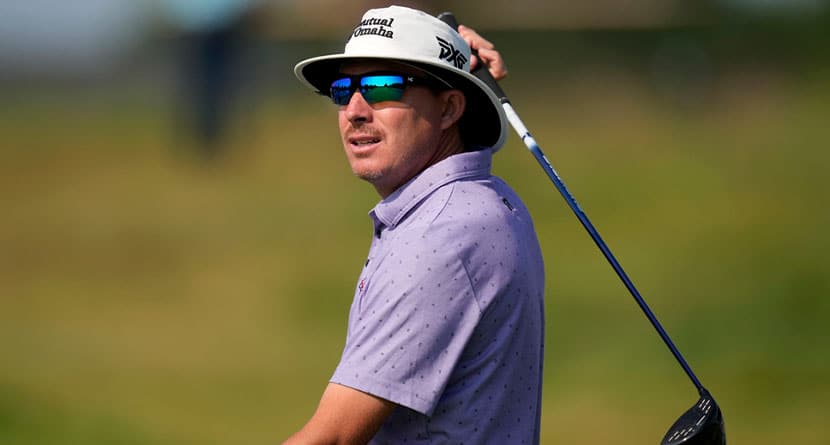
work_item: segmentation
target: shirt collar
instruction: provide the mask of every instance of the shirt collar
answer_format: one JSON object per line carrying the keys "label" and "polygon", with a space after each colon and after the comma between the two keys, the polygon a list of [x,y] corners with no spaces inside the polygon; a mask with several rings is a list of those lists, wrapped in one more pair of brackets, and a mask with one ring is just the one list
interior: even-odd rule
{"label": "shirt collar", "polygon": [[394,228],[410,211],[427,197],[439,188],[451,182],[463,179],[469,179],[486,178],[490,176],[492,160],[492,150],[479,150],[453,155],[429,167],[406,183],[390,195],[378,203],[370,213],[375,225],[376,234],[384,227]]}

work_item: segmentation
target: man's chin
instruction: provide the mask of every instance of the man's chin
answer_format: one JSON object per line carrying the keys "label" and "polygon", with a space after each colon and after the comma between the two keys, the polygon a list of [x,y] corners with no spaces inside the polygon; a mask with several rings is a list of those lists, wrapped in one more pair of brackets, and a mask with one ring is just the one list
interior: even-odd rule
{"label": "man's chin", "polygon": [[378,171],[373,171],[353,170],[353,174],[357,177],[370,183],[374,183],[381,179],[383,176],[382,172]]}

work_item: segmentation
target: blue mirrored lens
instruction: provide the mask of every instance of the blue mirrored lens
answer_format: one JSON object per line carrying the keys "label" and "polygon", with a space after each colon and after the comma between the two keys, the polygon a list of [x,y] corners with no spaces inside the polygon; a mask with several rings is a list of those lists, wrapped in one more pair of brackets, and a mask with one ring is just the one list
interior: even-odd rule
{"label": "blue mirrored lens", "polygon": [[367,102],[371,104],[384,101],[396,101],[401,99],[405,88],[403,76],[397,75],[373,75],[361,78],[360,88],[361,94]]}
{"label": "blue mirrored lens", "polygon": [[345,77],[334,81],[330,88],[330,94],[331,98],[335,104],[342,105],[347,105],[353,91],[351,87],[351,78]]}
{"label": "blue mirrored lens", "polygon": [[400,100],[402,96],[407,83],[403,75],[390,74],[369,74],[371,75],[346,77],[335,80],[330,87],[330,97],[335,104],[343,106],[348,104],[352,95],[357,88],[355,83],[358,78],[360,79],[360,92],[363,98],[370,104],[386,101],[395,101]]}

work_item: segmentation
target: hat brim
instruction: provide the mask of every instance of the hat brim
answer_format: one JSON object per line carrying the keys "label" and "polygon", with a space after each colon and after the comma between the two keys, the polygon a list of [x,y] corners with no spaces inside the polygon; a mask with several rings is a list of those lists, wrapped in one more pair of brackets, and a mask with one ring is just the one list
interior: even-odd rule
{"label": "hat brim", "polygon": [[505,142],[507,130],[507,120],[500,101],[485,83],[470,73],[460,70],[450,69],[445,65],[426,58],[385,57],[374,54],[369,55],[351,54],[336,54],[316,57],[301,61],[294,68],[295,75],[307,86],[320,93],[326,95],[331,83],[338,74],[340,65],[346,61],[367,59],[397,61],[413,65],[437,76],[446,81],[454,88],[463,92],[466,99],[466,110],[459,123],[460,130],[468,149],[487,148],[495,151],[501,148]]}

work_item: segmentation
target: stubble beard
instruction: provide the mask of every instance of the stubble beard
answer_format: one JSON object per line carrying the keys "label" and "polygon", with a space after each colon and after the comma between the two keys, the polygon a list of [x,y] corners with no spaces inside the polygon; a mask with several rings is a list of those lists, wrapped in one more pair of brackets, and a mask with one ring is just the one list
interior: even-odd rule
{"label": "stubble beard", "polygon": [[[417,157],[417,153],[404,153],[394,160],[394,165],[389,165],[383,164],[379,166],[371,166],[368,168],[358,169],[352,168],[353,174],[357,177],[371,184],[376,187],[381,186],[389,186],[390,184],[383,184],[384,180],[389,181],[396,181],[395,170],[410,165],[416,161]],[[405,177],[403,178],[398,178],[399,184],[392,184],[396,188],[413,178]]]}
{"label": "stubble beard", "polygon": [[354,175],[359,178],[370,183],[374,183],[378,181],[383,178],[384,174],[380,171],[373,171],[369,172],[354,172]]}

